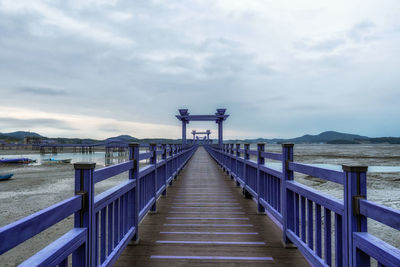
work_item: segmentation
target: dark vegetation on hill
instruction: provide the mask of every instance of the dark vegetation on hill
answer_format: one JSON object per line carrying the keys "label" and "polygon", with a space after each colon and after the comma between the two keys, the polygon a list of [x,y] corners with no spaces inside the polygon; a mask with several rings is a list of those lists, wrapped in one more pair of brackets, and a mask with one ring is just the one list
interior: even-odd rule
{"label": "dark vegetation on hill", "polygon": [[[229,140],[224,141],[227,143],[277,143],[316,144],[362,144],[400,144],[400,137],[386,137],[372,138],[365,136],[343,133],[332,131],[328,131],[315,135],[304,135],[300,137],[285,139],[278,138],[270,139],[261,138],[240,140],[241,139]],[[22,131],[16,131],[18,132],[6,133],[0,133],[0,142],[13,143],[22,143],[25,136],[41,137],[44,140],[52,140],[57,143],[66,144],[99,143],[97,142],[112,141],[137,142],[142,143],[155,143],[160,144],[164,143],[173,144],[177,144],[181,143],[181,139],[148,138],[140,139],[127,135],[122,135],[105,139],[105,140],[86,139],[74,138],[50,138],[42,136],[38,133]]]}

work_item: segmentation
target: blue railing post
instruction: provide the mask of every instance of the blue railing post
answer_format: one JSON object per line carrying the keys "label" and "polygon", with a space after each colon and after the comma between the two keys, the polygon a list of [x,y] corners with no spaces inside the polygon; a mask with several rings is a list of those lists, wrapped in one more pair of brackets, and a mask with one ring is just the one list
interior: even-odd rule
{"label": "blue railing post", "polygon": [[222,151],[221,155],[222,153],[222,158],[221,162],[223,171],[226,171],[226,166],[225,161],[226,155],[225,157],[226,148],[226,144],[222,144]]}
{"label": "blue railing post", "polygon": [[261,157],[261,152],[264,152],[265,148],[265,146],[263,143],[259,143],[257,147],[258,149],[257,171],[257,189],[256,187],[257,193],[257,197],[258,213],[263,214],[265,213],[265,209],[260,203],[261,185],[261,175],[260,166],[263,166],[265,163],[265,159],[262,155]]}
{"label": "blue railing post", "polygon": [[95,244],[95,232],[94,207],[94,175],[95,163],[84,162],[74,163],[75,175],[75,195],[82,195],[82,209],[74,214],[74,228],[87,228],[87,234],[86,248],[82,248],[74,252],[72,261],[74,266],[94,266]]}
{"label": "blue railing post", "polygon": [[140,190],[139,167],[139,159],[140,147],[138,143],[129,143],[129,160],[133,160],[133,168],[129,172],[129,179],[136,180],[136,185],[133,191],[129,198],[129,205],[133,214],[133,225],[137,231],[131,241],[131,244],[138,244],[139,240],[139,222],[140,202],[140,198],[139,194]]}
{"label": "blue railing post", "polygon": [[234,151],[234,144],[232,144],[234,143],[230,144],[230,156],[231,154],[229,161],[230,159],[230,176],[232,180],[233,178],[233,173],[237,172],[236,171],[235,169],[236,165],[234,163],[233,165]]}
{"label": "blue railing post", "polygon": [[244,158],[245,160],[243,166],[243,178],[245,185],[243,189],[243,193],[246,199],[247,198],[251,198],[251,194],[247,191],[246,187],[248,186],[247,167],[247,165],[246,160],[247,162],[250,158],[249,153],[250,148],[250,144],[244,144],[244,150],[245,150],[244,154]]}
{"label": "blue railing post", "polygon": [[342,166],[345,175],[344,194],[344,226],[345,242],[343,250],[345,266],[355,267],[358,266],[370,266],[370,257],[366,254],[359,250],[355,251],[353,247],[353,232],[367,232],[367,218],[359,213],[359,199],[366,199],[367,195],[367,186],[366,179],[368,167],[362,166]]}
{"label": "blue railing post", "polygon": [[281,196],[281,207],[283,234],[283,244],[287,245],[291,243],[289,239],[287,238],[286,233],[287,229],[294,231],[294,201],[295,199],[294,192],[287,190],[286,186],[286,182],[294,179],[293,171],[289,171],[289,162],[293,162],[293,150],[294,144],[282,144],[282,163]]}
{"label": "blue railing post", "polygon": [[172,185],[175,178],[174,174],[175,170],[174,151],[174,145],[172,144],[170,144],[170,149],[169,153],[170,159],[170,166],[171,170],[170,171],[172,178],[170,181],[169,185]]}
{"label": "blue railing post", "polygon": [[167,146],[166,144],[162,144],[162,152],[163,150],[162,158],[164,161],[164,171],[165,169],[163,176],[164,174],[164,182],[165,188],[163,192],[162,191],[162,196],[166,196],[167,191],[166,187],[167,188],[168,171],[168,165],[166,161],[167,159]]}
{"label": "blue railing post", "polygon": [[176,148],[176,157],[177,167],[176,165],[177,171],[177,175],[179,174],[180,170],[180,160],[181,162],[180,157],[180,150],[181,146],[179,143]]}
{"label": "blue railing post", "polygon": [[157,153],[157,145],[155,144],[150,144],[150,151],[152,152],[152,156],[150,158],[150,164],[154,165],[154,173],[153,177],[154,187],[154,191],[153,195],[154,199],[154,203],[151,208],[150,211],[151,212],[156,212],[157,193]]}
{"label": "blue railing post", "polygon": [[241,146],[240,144],[236,144],[236,174],[235,172],[236,176],[236,186],[240,186],[240,183],[238,182],[238,178],[240,178],[239,176],[238,169],[238,165],[239,159],[241,155],[240,150],[240,146]]}

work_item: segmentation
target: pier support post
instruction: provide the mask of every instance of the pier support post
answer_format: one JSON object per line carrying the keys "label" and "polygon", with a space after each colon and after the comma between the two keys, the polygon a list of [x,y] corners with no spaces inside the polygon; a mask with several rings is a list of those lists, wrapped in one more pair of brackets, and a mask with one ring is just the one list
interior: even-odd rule
{"label": "pier support post", "polygon": [[151,208],[149,212],[152,213],[156,213],[157,192],[157,145],[155,144],[150,144],[150,150],[152,153],[152,155],[150,159],[150,164],[153,164],[155,168],[153,177],[154,187],[153,192],[154,190],[153,196],[155,201]]}
{"label": "pier support post", "polygon": [[129,179],[136,180],[136,185],[133,191],[129,195],[129,206],[131,209],[131,216],[133,212],[133,215],[130,219],[132,220],[132,224],[135,228],[135,234],[130,242],[131,245],[138,244],[139,242],[139,227],[140,198],[139,194],[140,190],[139,167],[139,151],[140,147],[138,143],[129,143],[128,147],[129,151],[129,160],[133,160],[133,168],[129,172]]}
{"label": "pier support post", "polygon": [[223,119],[222,121],[221,119],[217,121],[218,125],[218,145],[221,147],[223,144]]}
{"label": "pier support post", "polygon": [[245,149],[244,155],[244,159],[245,159],[243,167],[243,179],[245,183],[243,190],[244,197],[247,199],[251,199],[251,194],[247,191],[246,186],[248,186],[247,168],[247,160],[248,162],[250,158],[249,154],[250,144],[244,144],[244,151]]}
{"label": "pier support post", "polygon": [[287,190],[286,186],[286,182],[294,179],[293,171],[290,171],[288,167],[289,163],[293,161],[293,150],[294,144],[282,144],[282,169],[281,192],[281,206],[283,234],[283,239],[282,241],[285,247],[293,247],[292,242],[287,238],[286,233],[287,229],[294,231],[295,221],[294,213],[295,209],[294,202],[295,197],[293,192]]}
{"label": "pier support post", "polygon": [[260,203],[260,196],[262,189],[263,185],[262,181],[264,181],[261,176],[260,166],[263,166],[265,163],[265,159],[261,154],[262,151],[263,153],[265,149],[265,145],[263,143],[259,143],[257,146],[258,150],[257,170],[257,199],[258,213],[261,214],[265,214],[265,209]]}
{"label": "pier support post", "polygon": [[[342,258],[344,258],[344,266],[348,266],[352,267],[359,266],[370,266],[370,257],[361,251],[353,247],[353,232],[367,232],[367,218],[359,213],[359,199],[366,199],[367,195],[367,184],[366,179],[368,167],[364,166],[349,166],[343,165],[342,168],[345,174],[344,195],[344,229],[345,239]],[[340,224],[342,228],[343,221],[339,221]]]}
{"label": "pier support post", "polygon": [[81,195],[82,199],[82,209],[74,214],[74,227],[79,228],[87,228],[87,237],[86,246],[84,245],[75,252],[73,253],[72,260],[72,266],[94,266],[95,244],[96,238],[95,234],[94,205],[94,181],[93,176],[96,163],[80,162],[74,164],[75,174],[75,195]]}
{"label": "pier support post", "polygon": [[186,126],[187,122],[186,120],[182,120],[182,145],[186,145]]}

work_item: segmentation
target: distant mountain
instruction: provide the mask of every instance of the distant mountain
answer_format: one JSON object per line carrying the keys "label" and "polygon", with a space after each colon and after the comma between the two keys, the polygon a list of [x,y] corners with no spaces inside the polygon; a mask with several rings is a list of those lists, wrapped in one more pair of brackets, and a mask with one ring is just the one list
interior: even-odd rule
{"label": "distant mountain", "polygon": [[137,142],[140,140],[137,138],[133,137],[129,135],[121,135],[119,136],[108,138],[104,141],[116,140],[120,140],[126,142]]}
{"label": "distant mountain", "polygon": [[44,137],[34,132],[20,131],[15,131],[17,132],[5,133],[1,134],[7,136],[14,138],[21,139],[22,139],[27,136],[36,137]]}
{"label": "distant mountain", "polygon": [[[383,143],[396,144],[400,144],[400,137],[384,137],[372,138],[354,134],[342,133],[334,131],[326,131],[316,135],[309,135],[309,134],[294,138],[286,139],[278,138],[268,139],[262,138],[239,140],[241,139],[229,140],[225,140],[224,143],[268,143],[272,144],[287,143],[307,144],[314,143],[339,144],[354,144],[369,143],[378,144]],[[126,142],[150,143],[165,144],[180,144],[182,139],[151,138],[138,139],[129,135],[122,135],[101,140],[90,139],[86,138],[82,139],[78,138],[50,138],[42,136],[39,134],[34,132],[20,131],[9,133],[0,133],[0,142],[15,142],[22,143],[25,136],[29,136],[42,137],[44,140],[51,139],[60,144],[80,144],[95,143],[113,140],[120,140]],[[214,144],[218,141],[214,140]]]}
{"label": "distant mountain", "polygon": [[[342,133],[334,131],[326,131],[316,135],[309,135],[309,134],[294,138],[288,139],[281,139],[277,138],[273,139],[266,139],[262,138],[254,139],[249,139],[243,140],[244,142],[251,143],[297,143],[297,144],[301,143],[305,144],[312,143],[340,144],[349,144],[372,143],[381,143],[400,144],[400,137],[388,137],[372,138],[365,136],[358,135],[354,134]],[[230,140],[225,143],[234,142],[241,142],[238,140]]]}
{"label": "distant mountain", "polygon": [[299,143],[325,143],[337,140],[350,141],[358,140],[361,141],[363,140],[366,141],[370,138],[369,137],[352,134],[342,133],[334,131],[326,131],[316,135],[306,135],[299,137],[291,139],[287,139],[286,141],[288,142]]}

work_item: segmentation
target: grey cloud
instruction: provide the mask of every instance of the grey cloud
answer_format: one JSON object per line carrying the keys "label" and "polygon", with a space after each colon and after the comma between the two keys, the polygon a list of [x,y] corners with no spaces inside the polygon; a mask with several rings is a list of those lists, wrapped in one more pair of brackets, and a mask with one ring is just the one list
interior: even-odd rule
{"label": "grey cloud", "polygon": [[64,121],[55,119],[47,118],[20,119],[7,117],[0,117],[0,124],[2,128],[20,128],[23,130],[28,129],[34,127],[48,127],[67,130],[78,130],[75,128],[71,127],[66,123]]}
{"label": "grey cloud", "polygon": [[[361,22],[345,31],[327,31],[325,37],[313,42],[306,28],[303,39],[295,44],[295,49],[304,52],[317,52],[319,56],[294,60],[291,49],[287,49],[288,42],[293,44],[295,27],[289,29],[270,20],[271,25],[256,24],[248,14],[243,18],[219,15],[218,10],[210,13],[204,12],[202,1],[176,4],[141,1],[119,1],[113,6],[89,8],[83,7],[78,8],[69,1],[43,2],[61,10],[65,15],[77,21],[97,26],[118,36],[135,39],[135,48],[114,47],[41,23],[41,18],[31,14],[0,14],[0,88],[16,88],[14,93],[7,90],[5,96],[0,96],[0,105],[76,115],[99,116],[121,120],[179,125],[174,116],[181,105],[203,113],[214,112],[216,107],[227,107],[230,114],[229,127],[240,129],[244,123],[249,131],[257,130],[268,131],[275,124],[277,130],[291,130],[276,124],[279,115],[264,123],[265,114],[284,114],[280,110],[282,106],[295,107],[298,102],[305,102],[303,109],[318,113],[318,109],[307,105],[307,99],[323,102],[323,93],[337,90],[339,95],[353,88],[360,88],[360,83],[373,75],[360,76],[367,66],[372,70],[383,69],[377,64],[368,64],[368,56],[377,57],[379,51],[367,51],[363,66],[351,57],[357,57],[357,51],[343,55],[332,53],[351,42],[364,42],[372,36],[376,26],[370,21]],[[61,122],[51,121],[20,121],[8,121],[8,126],[21,125],[55,125],[62,127],[70,127]],[[122,11],[132,14],[132,19],[122,22],[114,23],[109,17],[111,11]],[[391,75],[386,77],[375,77],[373,82],[379,85],[390,81],[398,87],[397,76]],[[398,69],[398,49],[391,49],[392,59],[385,63],[393,70]],[[104,125],[97,130],[105,132],[122,131],[119,125]],[[154,58],[154,54],[166,52],[166,58]],[[391,40],[386,47],[398,47],[397,41]],[[301,129],[302,118],[295,118],[296,126]],[[331,102],[343,102],[341,97],[332,97]],[[332,107],[327,107],[326,112],[337,113]],[[31,101],[35,94],[42,101]],[[274,33],[270,28],[277,29],[281,34]],[[268,46],[277,42],[281,47]],[[317,122],[325,119],[314,116]],[[354,90],[362,95],[364,90]],[[373,99],[370,94],[366,94],[366,98]],[[379,93],[386,94],[382,88]],[[0,121],[3,126],[7,122]]]}
{"label": "grey cloud", "polygon": [[39,95],[56,96],[65,95],[68,93],[64,90],[57,89],[38,87],[21,87],[16,90],[22,93],[26,93],[30,94]]}
{"label": "grey cloud", "polygon": [[371,39],[370,32],[375,26],[374,22],[368,21],[363,21],[355,25],[350,29],[341,33],[336,33],[332,36],[329,36],[318,41],[313,41],[305,39],[297,42],[294,44],[295,48],[303,50],[329,52],[341,47],[345,45],[350,41],[357,42],[367,41]]}
{"label": "grey cloud", "polygon": [[355,25],[352,29],[348,31],[347,36],[351,39],[355,40],[356,41],[362,41],[370,38],[370,33],[371,31],[376,25],[371,21],[366,20]]}

